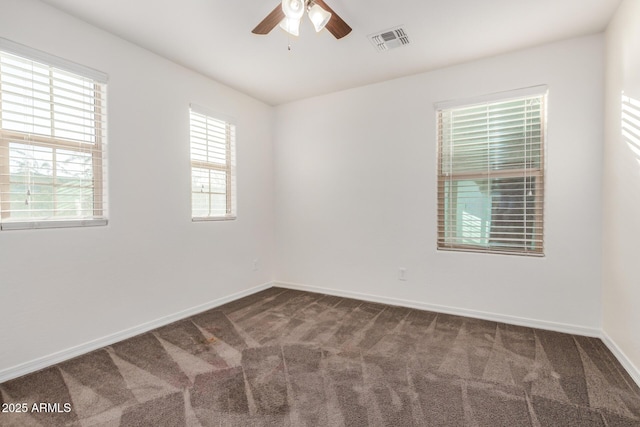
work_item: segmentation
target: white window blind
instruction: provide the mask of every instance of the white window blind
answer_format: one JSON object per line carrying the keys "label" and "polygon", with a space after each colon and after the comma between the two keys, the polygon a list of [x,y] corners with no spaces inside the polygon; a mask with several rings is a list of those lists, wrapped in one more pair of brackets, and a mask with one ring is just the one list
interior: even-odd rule
{"label": "white window blind", "polygon": [[235,125],[223,120],[215,118],[195,110],[192,105],[190,112],[190,132],[192,191],[192,220],[232,219],[236,217],[235,148]]}
{"label": "white window blind", "polygon": [[107,220],[106,175],[106,76],[92,70],[89,77],[78,73],[86,69],[61,59],[0,39],[0,228],[11,229],[71,226],[104,225]]}
{"label": "white window blind", "polygon": [[533,255],[543,255],[544,244],[543,237],[545,103],[546,94],[538,94],[437,110],[439,151],[438,180],[438,249]]}

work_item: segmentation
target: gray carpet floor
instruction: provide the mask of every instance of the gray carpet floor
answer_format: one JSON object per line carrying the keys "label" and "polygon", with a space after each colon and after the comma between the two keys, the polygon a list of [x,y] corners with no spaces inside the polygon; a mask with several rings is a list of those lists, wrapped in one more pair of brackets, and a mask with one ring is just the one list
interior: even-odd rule
{"label": "gray carpet floor", "polygon": [[[6,407],[12,403],[28,403],[28,413],[0,413],[1,426],[378,426],[520,426],[605,427],[640,426],[640,390],[601,341],[597,339],[299,291],[273,288],[23,377],[0,384],[0,402]],[[60,412],[32,412],[32,403],[60,403]],[[65,413],[63,404],[70,403],[70,411]]]}

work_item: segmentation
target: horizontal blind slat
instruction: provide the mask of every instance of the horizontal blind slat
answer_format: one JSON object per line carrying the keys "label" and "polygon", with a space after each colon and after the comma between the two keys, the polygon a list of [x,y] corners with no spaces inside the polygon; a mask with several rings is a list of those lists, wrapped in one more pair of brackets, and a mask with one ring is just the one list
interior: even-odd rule
{"label": "horizontal blind slat", "polygon": [[[3,48],[5,40],[0,38],[0,225],[4,229],[39,228],[53,226],[104,225],[108,208],[105,180],[107,163],[106,150],[106,79],[93,80],[97,72],[89,71],[90,76],[81,75],[46,63],[47,55],[36,51],[38,61],[6,52]],[[68,62],[54,58],[55,64],[72,65]],[[78,65],[77,70],[90,70]],[[32,52],[27,48],[21,47],[26,53]]]}
{"label": "horizontal blind slat", "polygon": [[192,220],[235,218],[236,197],[235,192],[235,127],[229,123],[196,111],[192,107],[190,111],[190,135],[192,174]]}
{"label": "horizontal blind slat", "polygon": [[439,142],[438,209],[437,216],[439,248],[458,248],[482,252],[519,253],[524,252],[538,254],[543,252],[543,213],[544,181],[543,176],[544,112],[544,95],[437,110],[437,133]]}

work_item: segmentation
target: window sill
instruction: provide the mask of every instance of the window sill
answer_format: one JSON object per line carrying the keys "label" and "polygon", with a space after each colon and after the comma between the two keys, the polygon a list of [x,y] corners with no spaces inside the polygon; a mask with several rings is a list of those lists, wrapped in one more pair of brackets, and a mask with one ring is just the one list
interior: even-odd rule
{"label": "window sill", "polygon": [[192,218],[192,222],[198,222],[217,221],[225,221],[236,220],[238,216],[232,215],[228,216],[208,217],[194,217]]}
{"label": "window sill", "polygon": [[438,251],[458,252],[492,254],[497,255],[511,255],[531,257],[545,257],[544,252],[540,250],[534,251],[533,250],[529,251],[510,249],[504,248],[505,249],[488,248],[464,245],[450,245],[446,246],[437,246]]}
{"label": "window sill", "polygon": [[0,230],[21,230],[36,229],[59,228],[86,227],[101,226],[105,226],[109,223],[107,219],[68,219],[64,220],[47,220],[25,221],[12,221],[0,223]]}

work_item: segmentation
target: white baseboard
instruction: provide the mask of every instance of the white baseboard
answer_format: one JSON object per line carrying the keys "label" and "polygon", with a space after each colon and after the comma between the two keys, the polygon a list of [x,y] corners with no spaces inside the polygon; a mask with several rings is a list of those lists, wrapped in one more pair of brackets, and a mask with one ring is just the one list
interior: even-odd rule
{"label": "white baseboard", "polygon": [[573,334],[601,338],[601,330],[597,328],[592,328],[575,325],[520,317],[440,305],[405,300],[381,296],[314,286],[283,282],[274,282],[274,286],[285,288],[312,292],[357,299],[373,302],[418,309],[487,320],[528,327]]}
{"label": "white baseboard", "polygon": [[627,356],[603,329],[601,333],[601,339],[618,360],[627,372],[640,388],[640,370]]}
{"label": "white baseboard", "polygon": [[275,285],[271,282],[261,285],[178,312],[110,335],[30,361],[0,371],[0,383],[43,369],[56,364],[101,348],[183,319],[222,305],[235,300],[258,292]]}

